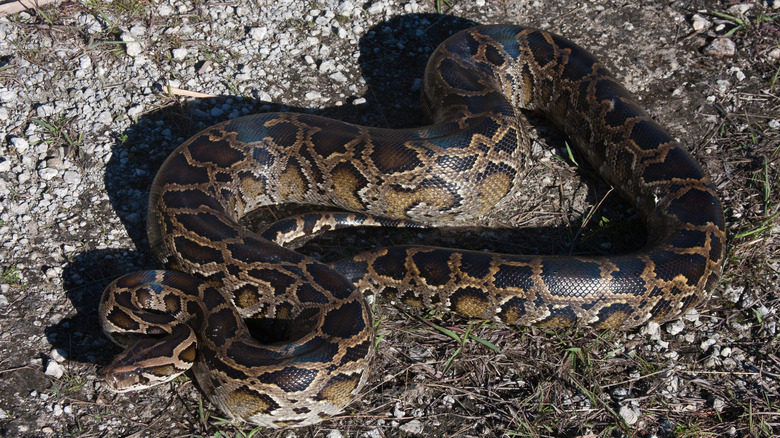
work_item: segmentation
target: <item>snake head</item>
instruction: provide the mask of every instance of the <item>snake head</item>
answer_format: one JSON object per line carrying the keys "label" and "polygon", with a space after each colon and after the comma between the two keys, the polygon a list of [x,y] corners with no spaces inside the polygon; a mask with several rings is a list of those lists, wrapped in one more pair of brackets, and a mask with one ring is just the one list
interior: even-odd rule
{"label": "snake head", "polygon": [[101,371],[100,376],[108,388],[116,392],[126,392],[140,390],[171,381],[189,369],[193,365],[197,351],[195,333],[185,324],[180,324],[179,328],[185,328],[178,335],[185,335],[177,338],[176,333],[162,338],[141,338],[131,344],[108,366]]}

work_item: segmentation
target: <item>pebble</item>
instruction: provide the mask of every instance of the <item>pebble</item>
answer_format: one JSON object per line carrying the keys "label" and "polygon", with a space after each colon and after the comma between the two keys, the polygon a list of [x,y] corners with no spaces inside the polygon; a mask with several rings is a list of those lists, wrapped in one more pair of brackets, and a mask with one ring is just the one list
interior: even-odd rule
{"label": "pebble", "polygon": [[721,57],[733,56],[736,52],[736,46],[734,42],[730,38],[726,37],[717,37],[703,50],[704,54],[712,56]]}
{"label": "pebble", "polygon": [[424,430],[424,427],[421,421],[414,419],[400,426],[399,429],[404,432],[409,434],[418,435],[422,434]]}
{"label": "pebble", "polygon": [[692,26],[695,31],[701,31],[706,29],[710,27],[712,23],[700,14],[694,14],[692,18]]}
{"label": "pebble", "polygon": [[172,57],[176,60],[184,60],[187,56],[189,51],[185,48],[178,48],[172,50]]}
{"label": "pebble", "polygon": [[64,368],[57,362],[52,360],[48,362],[46,369],[44,374],[48,376],[53,377],[57,379],[61,378],[64,374]]}
{"label": "pebble", "polygon": [[40,169],[38,172],[38,176],[42,179],[46,181],[48,181],[55,177],[55,176],[59,173],[57,169],[50,168],[46,168]]}
{"label": "pebble", "polygon": [[625,405],[620,408],[619,413],[625,422],[629,425],[634,425],[638,421],[640,414],[639,410],[630,407]]}
{"label": "pebble", "polygon": [[21,154],[22,153],[26,152],[29,147],[29,143],[23,138],[19,137],[12,137],[10,140],[11,144],[16,150],[16,152]]}
{"label": "pebble", "polygon": [[125,49],[128,56],[135,57],[139,56],[143,52],[143,48],[141,44],[137,40],[135,36],[129,32],[125,31],[120,34],[120,38],[125,44]]}
{"label": "pebble", "polygon": [[667,325],[666,330],[670,335],[676,335],[682,332],[685,328],[685,324],[681,319]]}

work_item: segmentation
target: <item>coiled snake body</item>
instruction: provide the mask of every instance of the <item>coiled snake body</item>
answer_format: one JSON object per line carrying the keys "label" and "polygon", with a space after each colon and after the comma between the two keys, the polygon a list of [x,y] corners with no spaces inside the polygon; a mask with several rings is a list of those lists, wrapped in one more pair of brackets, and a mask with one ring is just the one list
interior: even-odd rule
{"label": "coiled snake body", "polygon": [[[170,271],[147,271],[125,275],[107,287],[99,310],[105,333],[127,349],[103,372],[108,385],[119,391],[139,389],[170,380],[190,367],[208,398],[230,417],[273,428],[313,424],[339,411],[357,395],[366,379],[374,344],[371,315],[362,293],[395,294],[401,301],[426,306],[437,306],[477,318],[495,318],[510,324],[629,326],[673,317],[700,301],[719,279],[726,250],[723,211],[710,181],[690,155],[656,123],[591,55],[567,40],[543,31],[516,26],[479,26],[450,37],[431,56],[424,80],[423,103],[435,124],[417,129],[395,130],[362,127],[317,116],[291,113],[254,115],[220,123],[197,134],[174,151],[160,169],[151,188],[147,229],[152,250]],[[638,207],[650,231],[646,247],[634,253],[608,257],[562,257],[505,255],[427,247],[404,246],[376,249],[328,266],[276,244],[286,238],[277,230],[258,235],[237,224],[238,219],[260,206],[292,202],[333,206],[370,215],[332,214],[318,224],[300,220],[303,231],[371,221],[374,216],[433,224],[481,216],[511,191],[520,177],[528,142],[519,108],[541,111],[566,133],[600,175]],[[276,334],[264,341],[251,337],[247,324]]]}

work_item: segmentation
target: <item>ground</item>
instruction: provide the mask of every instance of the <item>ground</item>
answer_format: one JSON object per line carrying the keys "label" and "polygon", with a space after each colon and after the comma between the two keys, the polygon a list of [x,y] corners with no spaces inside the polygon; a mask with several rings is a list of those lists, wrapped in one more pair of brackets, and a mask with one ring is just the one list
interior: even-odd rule
{"label": "ground", "polygon": [[[0,18],[0,367],[0,433],[4,436],[414,436],[777,436],[780,432],[780,354],[778,350],[778,272],[780,268],[780,10],[770,3],[718,1],[616,1],[364,0],[194,2],[187,0],[82,0],[64,2]],[[456,316],[377,303],[379,342],[370,380],[361,397],[340,416],[308,428],[276,432],[224,421],[188,376],[147,391],[117,395],[105,389],[97,375],[119,350],[100,331],[96,305],[106,284],[125,272],[159,266],[149,255],[144,226],[149,185],[164,157],[185,138],[220,120],[260,111],[307,111],[362,124],[395,128],[421,125],[419,86],[427,56],[447,35],[476,23],[521,23],[561,34],[595,54],[690,151],[712,178],[724,204],[729,236],[729,251],[722,280],[709,298],[679,319],[629,330],[549,329],[470,321]],[[456,231],[357,231],[326,236],[301,249],[326,260],[378,245],[424,243],[521,253],[620,253],[641,246],[644,231],[640,221],[575,154],[570,157],[564,139],[547,122],[530,114],[536,140],[525,186],[479,223],[485,226]],[[261,221],[285,215],[289,207],[259,213]],[[189,91],[214,97],[187,97]]]}

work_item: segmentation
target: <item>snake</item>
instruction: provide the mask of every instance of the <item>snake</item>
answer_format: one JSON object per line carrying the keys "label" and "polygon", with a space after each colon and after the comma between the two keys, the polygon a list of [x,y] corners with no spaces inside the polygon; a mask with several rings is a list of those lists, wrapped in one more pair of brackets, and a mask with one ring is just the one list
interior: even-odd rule
{"label": "snake", "polygon": [[[170,381],[190,369],[204,395],[231,419],[276,429],[314,424],[339,413],[359,395],[368,377],[375,342],[372,312],[365,295],[387,296],[393,302],[442,309],[472,318],[499,321],[509,325],[628,327],[674,318],[705,299],[720,279],[727,246],[723,210],[712,181],[686,149],[650,116],[610,72],[589,53],[566,39],[543,30],[513,25],[483,25],[459,32],[444,41],[430,56],[422,84],[422,105],[431,123],[420,128],[394,129],[361,126],[314,115],[290,112],[253,114],[216,124],[191,137],[168,156],[151,183],[146,231],[152,253],[166,268],[125,274],[106,287],[98,312],[105,334],[124,349],[101,373],[107,387],[118,392],[139,390]],[[563,132],[598,174],[638,210],[647,229],[647,243],[639,250],[617,255],[515,255],[417,245],[388,246],[365,251],[335,262],[324,264],[285,245],[303,235],[354,226],[452,225],[483,216],[521,184],[529,149],[528,124],[522,110],[541,114]],[[261,207],[288,203],[326,206],[335,212],[306,214],[260,230],[250,230],[238,221]]]}

